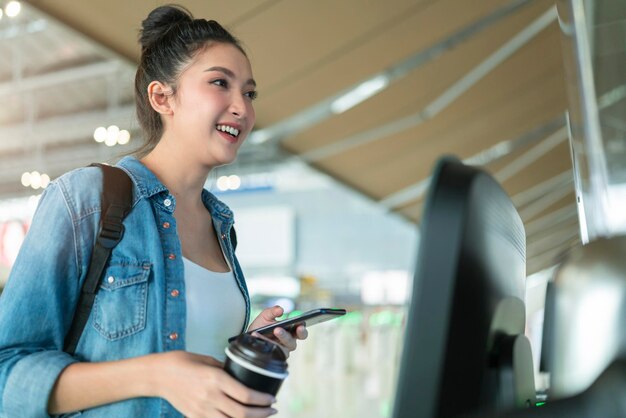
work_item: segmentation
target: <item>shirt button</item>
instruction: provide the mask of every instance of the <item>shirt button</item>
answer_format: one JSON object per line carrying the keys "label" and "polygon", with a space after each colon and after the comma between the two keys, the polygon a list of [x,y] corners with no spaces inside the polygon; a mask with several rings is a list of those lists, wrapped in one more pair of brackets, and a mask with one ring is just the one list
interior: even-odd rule
{"label": "shirt button", "polygon": [[221,236],[222,239],[225,239],[226,237],[225,233],[224,235],[223,233]]}
{"label": "shirt button", "polygon": [[176,259],[176,255],[172,253],[168,255],[168,259],[172,260]]}
{"label": "shirt button", "polygon": [[171,206],[172,202],[170,199],[165,199],[163,202],[163,204],[167,207]]}
{"label": "shirt button", "polygon": [[179,290],[175,289],[173,289],[170,293],[171,296],[174,297],[178,297],[180,293]]}
{"label": "shirt button", "polygon": [[110,284],[114,283],[115,279],[113,276],[109,276],[107,279],[107,282]]}
{"label": "shirt button", "polygon": [[166,229],[170,228],[170,223],[168,222],[164,222],[162,226],[164,226],[162,227]]}
{"label": "shirt button", "polygon": [[178,336],[179,335],[175,332],[173,332],[169,334],[169,339],[175,341],[173,340],[177,340]]}

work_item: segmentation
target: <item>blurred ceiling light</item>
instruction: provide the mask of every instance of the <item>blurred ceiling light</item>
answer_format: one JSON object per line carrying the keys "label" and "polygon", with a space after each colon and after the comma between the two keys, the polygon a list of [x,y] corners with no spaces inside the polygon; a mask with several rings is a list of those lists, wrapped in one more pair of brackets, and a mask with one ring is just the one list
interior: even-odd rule
{"label": "blurred ceiling light", "polygon": [[241,180],[239,176],[235,175],[231,175],[229,176],[220,176],[217,180],[216,185],[220,191],[233,190],[238,190],[241,185]]}
{"label": "blurred ceiling light", "polygon": [[229,188],[232,190],[234,190],[238,189],[241,185],[241,180],[239,176],[235,175],[232,175],[228,177],[229,184]]}
{"label": "blurred ceiling light", "polygon": [[46,174],[45,173],[41,175],[41,186],[42,188],[46,188],[49,185],[50,181],[50,177]]}
{"label": "blurred ceiling light", "polygon": [[94,130],[94,140],[99,143],[103,143],[106,145],[111,147],[117,145],[117,144],[122,145],[129,143],[131,136],[129,130],[121,130],[117,125],[111,125],[107,128],[103,127],[99,127]]}
{"label": "blurred ceiling light", "polygon": [[224,191],[228,190],[229,187],[228,186],[229,183],[228,178],[227,176],[222,176],[218,178],[216,184],[219,190]]}
{"label": "blurred ceiling light", "polygon": [[380,74],[360,84],[350,91],[333,101],[330,106],[333,113],[338,114],[342,113],[352,108],[376,94],[388,86],[390,81],[388,76],[384,74]]}
{"label": "blurred ceiling light", "polygon": [[21,5],[19,1],[10,1],[5,7],[5,12],[8,17],[12,18],[16,16],[20,13],[21,9]]}
{"label": "blurred ceiling light", "polygon": [[46,188],[49,184],[51,180],[49,176],[44,173],[42,174],[37,171],[31,172],[26,172],[22,174],[21,178],[21,182],[24,187],[30,187],[36,190],[40,188]]}
{"label": "blurred ceiling light", "polygon": [[116,126],[116,125],[112,125],[107,128],[107,136],[105,140],[105,143],[110,142],[117,143],[117,137],[120,131],[119,127]]}
{"label": "blurred ceiling light", "polygon": [[107,132],[106,128],[102,127],[99,127],[95,129],[94,133],[94,137],[95,141],[99,143],[104,142],[107,136]]}
{"label": "blurred ceiling light", "polygon": [[130,139],[130,133],[126,130],[120,130],[117,140],[118,144],[123,145],[128,143]]}
{"label": "blurred ceiling light", "polygon": [[31,187],[34,189],[39,189],[41,186],[41,175],[39,172],[35,171],[34,171],[30,173],[31,175]]}
{"label": "blurred ceiling light", "polygon": [[29,187],[31,184],[31,176],[29,172],[26,172],[22,174],[21,178],[21,182],[24,187]]}

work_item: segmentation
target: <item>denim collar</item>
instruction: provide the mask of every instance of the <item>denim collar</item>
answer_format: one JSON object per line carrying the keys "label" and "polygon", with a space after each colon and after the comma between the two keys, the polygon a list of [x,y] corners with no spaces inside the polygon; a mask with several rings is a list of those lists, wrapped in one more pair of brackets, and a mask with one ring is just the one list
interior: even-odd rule
{"label": "denim collar", "polygon": [[152,171],[151,171],[134,156],[126,156],[119,161],[117,165],[127,172],[135,184],[137,191],[136,201],[143,198],[149,198],[155,195],[168,190],[160,181]]}
{"label": "denim collar", "polygon": [[[133,204],[136,204],[138,200],[145,198],[146,199],[158,194],[165,192],[169,194],[169,190],[160,181],[152,171],[151,171],[134,156],[126,156],[119,161],[117,165],[128,173],[135,185],[137,192]],[[233,214],[229,207],[207,190],[203,188],[202,195],[202,201],[209,211],[212,217],[221,219],[224,222],[231,223],[233,218]]]}

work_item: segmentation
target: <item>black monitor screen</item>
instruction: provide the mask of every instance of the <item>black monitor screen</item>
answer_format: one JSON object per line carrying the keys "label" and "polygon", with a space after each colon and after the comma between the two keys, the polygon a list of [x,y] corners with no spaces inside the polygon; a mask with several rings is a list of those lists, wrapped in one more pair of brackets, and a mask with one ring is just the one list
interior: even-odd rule
{"label": "black monitor screen", "polygon": [[534,401],[534,382],[530,346],[525,336],[525,231],[521,220],[512,202],[496,181],[488,173],[449,157],[440,160],[435,168],[421,223],[421,233],[411,305],[407,317],[406,331],[394,410],[394,418],[418,418],[452,417],[484,410],[500,411],[527,405]]}

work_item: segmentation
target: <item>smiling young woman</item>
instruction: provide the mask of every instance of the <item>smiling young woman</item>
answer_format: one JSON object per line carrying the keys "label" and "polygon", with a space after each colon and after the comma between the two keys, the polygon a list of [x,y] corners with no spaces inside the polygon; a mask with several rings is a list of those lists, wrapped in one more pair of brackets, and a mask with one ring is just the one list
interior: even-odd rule
{"label": "smiling young woman", "polygon": [[[180,6],[164,6],[154,9],[143,22],[140,39],[142,53],[135,80],[137,115],[146,140],[135,156],[125,157],[117,164],[133,181],[133,206],[124,221],[124,238],[112,251],[87,325],[72,356],[62,349],[88,268],[101,213],[102,172],[94,167],[76,169],[53,181],[44,193],[0,301],[0,416],[25,418],[62,414],[85,417],[266,417],[276,412],[271,406],[274,397],[244,387],[221,369],[228,337],[274,322],[284,311],[279,307],[268,308],[250,322],[250,303],[245,280],[229,236],[235,220],[229,208],[203,187],[210,169],[233,161],[255,122],[254,102],[256,85],[250,63],[240,43],[216,21],[195,18]],[[306,329],[300,327],[294,335],[276,330],[276,336],[287,351],[296,349],[296,340],[306,338]]]}
{"label": "smiling young woman", "polygon": [[238,150],[249,134],[255,122],[255,114],[252,102],[256,96],[255,85],[249,61],[239,49],[231,44],[217,43],[207,46],[196,53],[192,62],[186,66],[179,76],[176,83],[176,94],[172,94],[172,87],[157,80],[152,81],[147,88],[149,100],[153,109],[159,113],[164,126],[164,132],[157,145],[143,161],[147,162],[167,154],[166,160],[175,159],[186,164],[199,164],[205,170],[209,170],[217,166],[230,163],[235,159]]}

